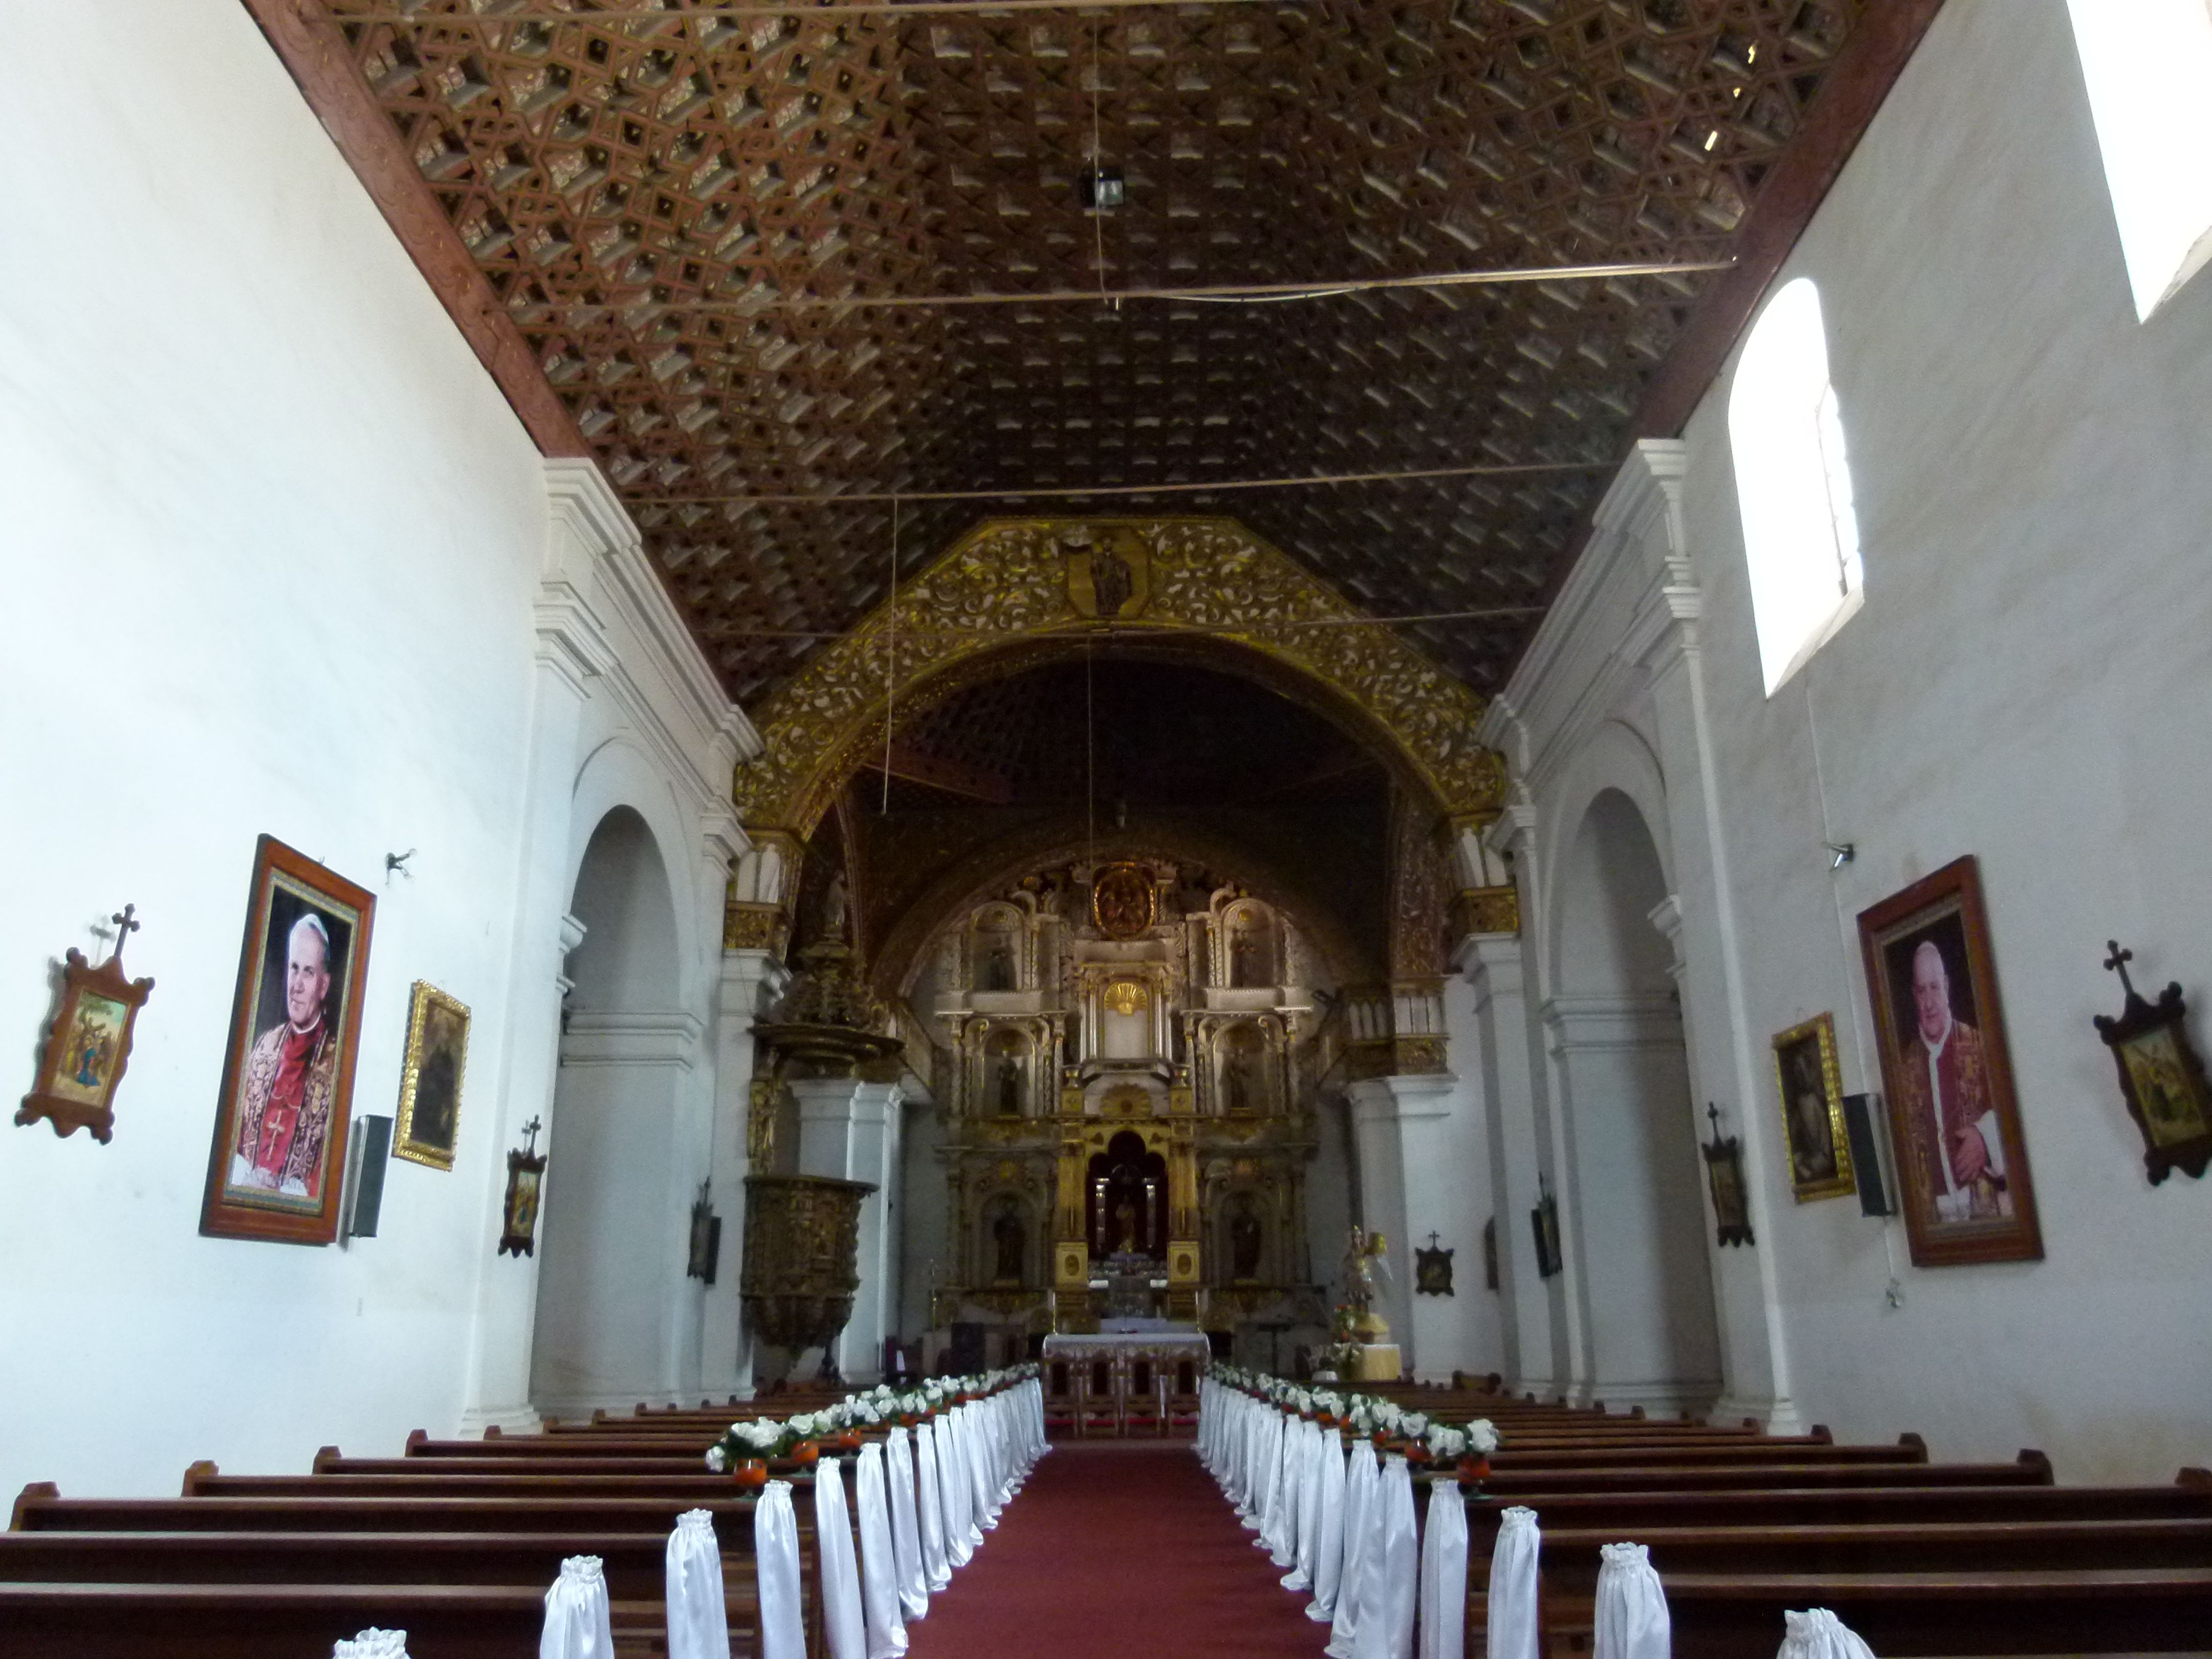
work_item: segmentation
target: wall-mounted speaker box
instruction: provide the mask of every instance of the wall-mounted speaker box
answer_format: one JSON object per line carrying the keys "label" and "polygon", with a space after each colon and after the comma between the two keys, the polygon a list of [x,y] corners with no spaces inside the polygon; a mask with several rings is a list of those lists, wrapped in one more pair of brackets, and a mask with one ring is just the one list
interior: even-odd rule
{"label": "wall-mounted speaker box", "polygon": [[1844,1096],[1843,1103],[1848,1142],[1863,1214],[1871,1217],[1886,1217],[1897,1213],[1893,1170],[1888,1156],[1887,1119],[1878,1096],[1863,1093]]}
{"label": "wall-mounted speaker box", "polygon": [[349,1199],[343,1209],[347,1218],[344,1231],[348,1238],[376,1237],[394,1123],[391,1116],[368,1115],[356,1117],[352,1127],[347,1170]]}

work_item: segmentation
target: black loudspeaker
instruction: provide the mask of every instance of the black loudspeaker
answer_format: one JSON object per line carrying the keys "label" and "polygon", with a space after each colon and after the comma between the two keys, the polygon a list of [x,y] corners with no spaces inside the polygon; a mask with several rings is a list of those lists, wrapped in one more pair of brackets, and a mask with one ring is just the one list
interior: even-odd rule
{"label": "black loudspeaker", "polygon": [[376,1237],[394,1121],[390,1116],[362,1115],[354,1121],[349,1152],[350,1199],[345,1231],[348,1238]]}
{"label": "black loudspeaker", "polygon": [[1898,1212],[1883,1133],[1884,1125],[1878,1097],[1865,1093],[1845,1095],[1843,1103],[1849,1148],[1863,1214],[1871,1217],[1887,1217]]}

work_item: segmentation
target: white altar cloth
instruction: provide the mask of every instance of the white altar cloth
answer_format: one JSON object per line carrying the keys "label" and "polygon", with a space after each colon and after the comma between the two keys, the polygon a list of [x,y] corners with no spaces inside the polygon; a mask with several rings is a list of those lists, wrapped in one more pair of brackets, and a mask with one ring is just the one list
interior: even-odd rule
{"label": "white altar cloth", "polygon": [[1091,1361],[1124,1354],[1157,1360],[1191,1359],[1202,1367],[1210,1359],[1210,1347],[1206,1334],[1192,1327],[1162,1321],[1115,1321],[1121,1325],[1142,1325],[1150,1328],[1102,1331],[1097,1334],[1049,1334],[1044,1338],[1042,1352],[1045,1360]]}

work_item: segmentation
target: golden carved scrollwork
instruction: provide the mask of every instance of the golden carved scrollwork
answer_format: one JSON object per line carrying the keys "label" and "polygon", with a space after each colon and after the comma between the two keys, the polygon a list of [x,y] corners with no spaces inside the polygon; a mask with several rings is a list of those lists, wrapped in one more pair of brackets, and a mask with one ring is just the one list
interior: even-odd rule
{"label": "golden carved scrollwork", "polygon": [[754,1076],[750,1084],[747,1133],[748,1166],[754,1171],[765,1172],[773,1167],[775,1146],[775,1126],[782,1085],[780,1079],[772,1074]]}
{"label": "golden carved scrollwork", "polygon": [[1517,934],[1520,930],[1520,910],[1517,888],[1510,884],[1500,886],[1462,889],[1453,902],[1454,933],[1462,938],[1470,934]]}
{"label": "golden carved scrollwork", "polygon": [[757,950],[773,952],[780,951],[784,941],[785,915],[780,905],[726,901],[722,947],[726,951]]}
{"label": "golden carved scrollwork", "polygon": [[896,616],[881,605],[852,633],[819,653],[769,699],[758,714],[763,753],[736,769],[734,801],[748,826],[808,832],[866,749],[878,745],[887,688],[901,708],[918,709],[958,686],[987,655],[1023,641],[1092,628],[1070,593],[1069,556],[1107,537],[1142,554],[1146,593],[1140,618],[1125,605],[1115,624],[1145,633],[1198,629],[1256,653],[1355,709],[1447,815],[1482,814],[1503,800],[1503,760],[1474,738],[1484,702],[1396,633],[1374,623],[1275,549],[1231,519],[996,521],[978,526],[898,592]]}

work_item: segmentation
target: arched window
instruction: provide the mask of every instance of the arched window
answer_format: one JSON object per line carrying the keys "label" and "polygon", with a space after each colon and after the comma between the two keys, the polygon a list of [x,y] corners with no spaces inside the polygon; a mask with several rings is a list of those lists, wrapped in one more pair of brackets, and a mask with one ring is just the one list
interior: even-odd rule
{"label": "arched window", "polygon": [[1770,696],[1858,610],[1863,596],[1863,568],[1839,409],[1831,384],[1819,293],[1810,279],[1788,283],[1766,305],[1743,350],[1730,394],[1729,416],[1754,617],[1766,692]]}
{"label": "arched window", "polygon": [[2212,14],[2203,0],[2069,0],[2076,44],[2119,238],[2139,321],[2146,319],[2212,258]]}

